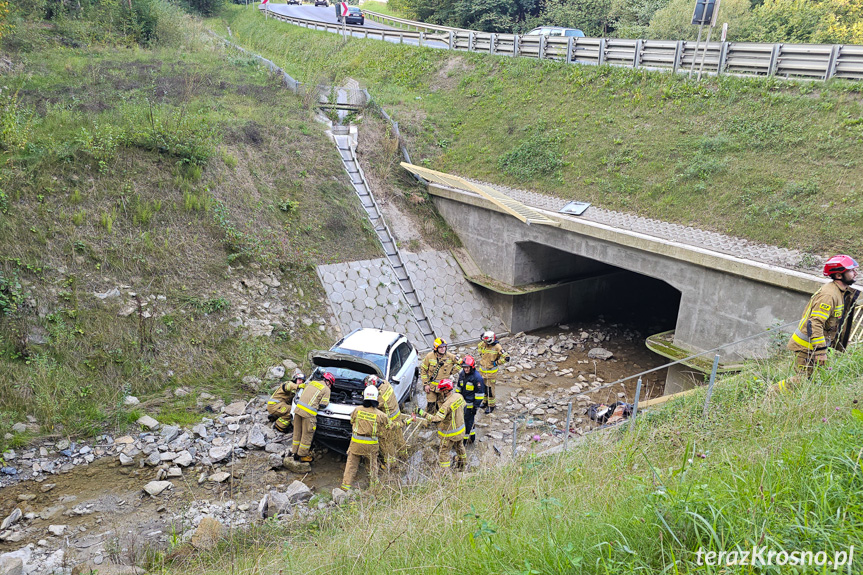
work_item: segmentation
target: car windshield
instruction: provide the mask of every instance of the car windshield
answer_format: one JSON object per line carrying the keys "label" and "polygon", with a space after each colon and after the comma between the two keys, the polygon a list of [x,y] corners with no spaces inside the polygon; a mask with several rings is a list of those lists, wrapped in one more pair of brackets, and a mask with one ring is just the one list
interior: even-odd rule
{"label": "car windshield", "polygon": [[[387,358],[382,355],[367,352],[363,352],[339,347],[333,347],[331,351],[350,355],[371,361],[377,365],[382,373],[386,374],[386,370]],[[334,375],[338,376],[334,371]]]}
{"label": "car windshield", "polygon": [[353,15],[359,15],[361,14],[361,10],[359,8],[355,7],[349,7],[349,13]]}

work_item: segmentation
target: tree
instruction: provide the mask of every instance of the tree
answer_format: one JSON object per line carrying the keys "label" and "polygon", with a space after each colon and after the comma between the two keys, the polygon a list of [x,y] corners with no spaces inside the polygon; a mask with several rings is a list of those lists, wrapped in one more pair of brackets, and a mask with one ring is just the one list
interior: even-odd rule
{"label": "tree", "polygon": [[669,0],[612,0],[611,17],[614,21],[614,29],[616,37],[633,38],[644,38],[648,36],[648,28],[651,20],[656,12],[668,5]]}
{"label": "tree", "polygon": [[756,41],[773,42],[816,43],[863,43],[863,0],[765,0],[764,3],[754,9],[749,29],[749,38]]}
{"label": "tree", "polygon": [[[671,0],[667,6],[657,11],[651,20],[648,32],[651,39],[679,40],[693,40],[697,38],[698,27],[691,24],[692,15],[694,10],[695,0]],[[732,40],[743,40],[748,32],[748,19],[750,15],[750,0],[722,0],[720,6],[717,22],[717,26],[721,26],[726,21],[729,25],[728,37]]]}
{"label": "tree", "polygon": [[613,22],[611,15],[612,0],[549,0],[543,12],[543,20],[548,25],[554,25],[581,29],[588,37],[597,37],[606,36],[610,30]]}
{"label": "tree", "polygon": [[511,32],[516,24],[538,14],[539,10],[539,0],[459,0],[455,6],[455,14],[458,27],[494,32]]}

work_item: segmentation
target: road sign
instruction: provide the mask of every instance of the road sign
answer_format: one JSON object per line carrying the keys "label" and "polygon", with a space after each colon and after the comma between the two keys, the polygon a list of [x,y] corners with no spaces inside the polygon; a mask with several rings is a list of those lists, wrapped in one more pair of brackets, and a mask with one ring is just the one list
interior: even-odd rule
{"label": "road sign", "polygon": [[345,2],[343,2],[339,4],[340,8],[340,15],[343,17],[347,16],[349,11],[348,8],[348,4]]}
{"label": "road sign", "polygon": [[696,0],[696,3],[691,23],[694,25],[699,25],[714,24],[714,15],[716,4],[719,4],[714,0]]}

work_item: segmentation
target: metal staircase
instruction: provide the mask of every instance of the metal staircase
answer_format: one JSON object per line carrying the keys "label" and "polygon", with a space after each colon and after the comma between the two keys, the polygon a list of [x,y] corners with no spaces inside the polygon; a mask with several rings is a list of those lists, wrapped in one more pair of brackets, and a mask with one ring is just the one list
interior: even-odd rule
{"label": "metal staircase", "polygon": [[395,241],[372,194],[355,154],[350,135],[344,133],[345,129],[339,130],[340,126],[333,126],[333,136],[344,165],[356,192],[371,222],[388,260],[398,280],[401,289],[404,295],[428,347],[432,347],[435,336],[430,322],[408,273]]}

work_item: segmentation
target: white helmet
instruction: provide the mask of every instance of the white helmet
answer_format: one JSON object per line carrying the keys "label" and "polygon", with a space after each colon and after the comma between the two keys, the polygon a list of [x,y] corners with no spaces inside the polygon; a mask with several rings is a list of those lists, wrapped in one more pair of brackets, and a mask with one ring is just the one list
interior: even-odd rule
{"label": "white helmet", "polygon": [[496,340],[496,336],[494,332],[489,330],[490,331],[485,331],[482,335],[482,339],[485,343],[489,344],[493,344]]}
{"label": "white helmet", "polygon": [[363,395],[363,399],[366,400],[377,401],[379,394],[378,388],[373,385],[370,385],[365,388]]}

